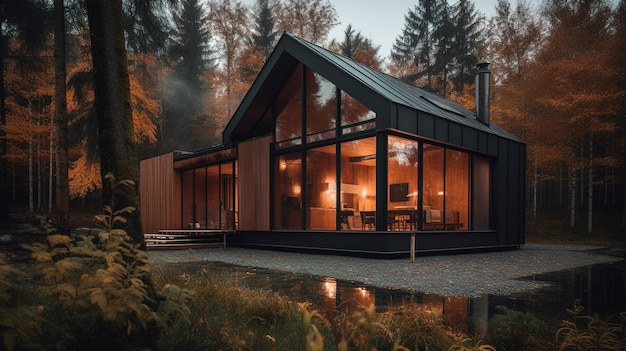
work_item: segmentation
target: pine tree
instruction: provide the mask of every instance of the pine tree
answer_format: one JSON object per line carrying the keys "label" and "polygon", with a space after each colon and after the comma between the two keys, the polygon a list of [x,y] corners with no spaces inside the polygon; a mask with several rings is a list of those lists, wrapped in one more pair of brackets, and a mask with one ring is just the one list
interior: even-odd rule
{"label": "pine tree", "polygon": [[435,36],[435,32],[438,30],[437,25],[441,23],[440,17],[442,13],[442,8],[446,5],[444,0],[420,0],[416,6],[405,15],[405,23],[402,34],[397,37],[393,46],[391,56],[392,60],[400,64],[404,64],[411,63],[413,71],[400,78],[410,83],[416,83],[428,90],[433,91],[435,86],[435,77],[434,73],[436,45]]}
{"label": "pine tree", "polygon": [[182,148],[192,149],[197,148],[201,145],[199,141],[189,137],[189,128],[201,117],[202,105],[201,97],[204,91],[209,89],[202,80],[203,75],[212,67],[211,51],[208,44],[211,38],[206,11],[202,4],[197,0],[183,0],[181,7],[177,9],[173,15],[174,29],[172,35],[172,44],[170,48],[170,56],[173,61],[173,72],[168,85],[169,94],[166,98],[164,121],[161,132],[165,149]]}
{"label": "pine tree", "polygon": [[455,93],[461,93],[465,85],[473,83],[475,68],[478,62],[477,49],[481,41],[479,28],[482,19],[477,12],[472,1],[468,0],[459,0],[453,7],[453,18],[454,34],[453,43],[454,60],[453,64],[454,70],[452,81]]}
{"label": "pine tree", "polygon": [[276,29],[276,22],[275,17],[270,7],[270,0],[257,0],[253,14],[254,24],[249,39],[249,45],[257,46],[263,49],[265,60],[272,52],[278,36],[278,32]]}
{"label": "pine tree", "polygon": [[343,42],[338,42],[334,40],[329,45],[330,49],[352,59],[375,69],[381,69],[382,63],[379,54],[380,46],[376,46],[370,39],[364,37],[360,31],[356,32],[352,27],[352,25],[349,25],[344,32],[344,38]]}

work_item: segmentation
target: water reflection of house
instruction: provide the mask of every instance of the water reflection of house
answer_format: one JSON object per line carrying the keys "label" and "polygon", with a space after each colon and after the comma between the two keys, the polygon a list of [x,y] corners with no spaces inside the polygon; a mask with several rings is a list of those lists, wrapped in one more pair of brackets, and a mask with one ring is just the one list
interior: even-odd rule
{"label": "water reflection of house", "polygon": [[327,316],[334,316],[336,312],[351,314],[362,312],[365,307],[374,304],[377,312],[387,313],[402,313],[407,306],[413,305],[426,311],[441,319],[445,325],[455,331],[466,331],[472,330],[480,332],[484,332],[488,323],[488,308],[484,303],[488,297],[471,298],[460,296],[454,297],[442,296],[434,294],[425,294],[417,293],[408,299],[404,292],[402,298],[393,299],[393,290],[372,288],[342,284],[338,284],[335,279],[328,278],[320,282],[322,289],[325,293],[325,297],[315,302]]}
{"label": "water reflection of house", "polygon": [[199,228],[230,228],[236,231],[227,238],[229,245],[252,248],[389,257],[408,256],[411,231],[417,231],[415,248],[418,252],[438,252],[447,250],[516,248],[524,242],[524,198],[525,144],[489,121],[489,71],[482,65],[477,72],[477,114],[459,105],[285,33],[223,132],[223,145],[190,153],[173,152],[142,161],[140,181],[141,207],[144,228],[149,234],[164,229]]}

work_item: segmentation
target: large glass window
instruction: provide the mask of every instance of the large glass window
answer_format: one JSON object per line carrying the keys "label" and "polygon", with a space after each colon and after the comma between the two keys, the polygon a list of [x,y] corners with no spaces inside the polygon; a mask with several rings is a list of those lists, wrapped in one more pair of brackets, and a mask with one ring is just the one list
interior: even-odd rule
{"label": "large glass window", "polygon": [[376,205],[376,137],[372,137],[341,143],[341,168],[340,197],[339,201],[341,209],[340,220],[342,230],[349,230],[353,229],[362,230],[375,230],[375,220],[374,222]]}
{"label": "large glass window", "polygon": [[208,213],[207,228],[212,229],[218,229],[221,225],[220,221],[221,217],[220,198],[219,166],[219,165],[208,166],[206,170],[207,172],[208,187],[207,200],[207,209]]}
{"label": "large glass window", "polygon": [[444,204],[444,148],[428,144],[424,144],[423,149],[423,224],[423,230],[443,230]]}
{"label": "large glass window", "polygon": [[198,223],[197,220],[194,191],[194,169],[182,171],[182,219],[181,228],[192,228]]}
{"label": "large glass window", "polygon": [[418,142],[416,141],[390,135],[388,139],[388,178],[389,186],[387,207],[388,211],[387,221],[389,230],[409,230],[416,229],[417,221],[418,197]]}
{"label": "large glass window", "polygon": [[327,146],[308,150],[306,154],[306,177],[307,189],[306,193],[307,199],[306,203],[307,209],[307,222],[306,229],[317,230],[336,230],[337,187],[336,182],[336,147],[334,144]]}
{"label": "large glass window", "polygon": [[349,134],[366,130],[375,129],[375,122],[376,114],[367,107],[344,91],[341,91],[341,101],[340,112],[341,118],[342,134]]}
{"label": "large glass window", "polygon": [[280,92],[276,97],[275,104],[277,115],[275,131],[276,135],[277,148],[287,147],[301,144],[302,130],[302,66],[298,65],[291,77],[285,84]]}
{"label": "large glass window", "polygon": [[301,184],[302,161],[300,152],[295,152],[275,157],[274,188],[275,199],[274,214],[274,225],[275,229],[302,229],[302,182]]}
{"label": "large glass window", "polygon": [[207,175],[206,168],[202,167],[204,168],[193,169],[194,177],[194,198],[195,223],[197,223],[196,228],[207,228],[207,204],[208,200],[207,195]]}
{"label": "large glass window", "polygon": [[216,229],[221,228],[234,229],[236,225],[237,199],[237,185],[234,162],[230,161],[221,164],[187,170],[182,173],[182,209],[183,219],[182,228],[193,229]]}
{"label": "large glass window", "polygon": [[221,228],[230,229],[236,229],[238,216],[237,209],[237,186],[234,162],[228,162],[220,164],[220,224]]}
{"label": "large glass window", "polygon": [[445,229],[450,230],[468,230],[469,224],[469,198],[470,194],[469,185],[469,155],[463,152],[449,149],[446,150],[445,185],[445,209],[443,221],[445,222]]}
{"label": "large glass window", "polygon": [[335,85],[319,74],[314,72],[307,68],[306,101],[306,124],[307,142],[312,142],[334,138],[336,135],[336,94],[337,90]]}

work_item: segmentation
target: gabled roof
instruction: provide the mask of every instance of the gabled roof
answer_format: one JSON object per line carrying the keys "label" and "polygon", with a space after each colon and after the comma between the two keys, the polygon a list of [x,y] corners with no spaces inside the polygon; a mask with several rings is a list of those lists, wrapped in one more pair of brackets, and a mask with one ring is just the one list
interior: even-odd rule
{"label": "gabled roof", "polygon": [[400,105],[498,136],[519,141],[518,138],[492,123],[487,125],[476,119],[475,113],[456,103],[414,86],[394,77],[366,66],[348,58],[301,39],[288,33],[284,33],[256,79],[223,132],[223,143],[227,144],[269,134],[272,127],[271,114],[266,112],[272,97],[277,93],[300,62],[320,74],[380,115],[380,111],[391,111],[393,104]]}

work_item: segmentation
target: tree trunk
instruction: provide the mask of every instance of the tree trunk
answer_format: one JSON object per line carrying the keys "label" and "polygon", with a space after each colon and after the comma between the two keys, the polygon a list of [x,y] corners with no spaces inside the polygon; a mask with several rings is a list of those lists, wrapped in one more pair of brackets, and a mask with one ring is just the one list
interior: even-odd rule
{"label": "tree trunk", "polygon": [[[37,157],[37,209],[40,210],[42,206],[42,172],[41,149],[41,135],[39,132],[37,135],[37,149],[36,153]],[[42,123],[41,117],[39,116],[37,126],[41,127]],[[41,128],[38,128],[39,131]]]}
{"label": "tree trunk", "polygon": [[589,183],[587,186],[588,191],[587,206],[587,234],[593,234],[593,132],[589,132],[589,137]]}
{"label": "tree trunk", "polygon": [[[576,171],[574,168],[573,164],[569,166],[569,176],[570,198],[570,226],[569,224],[570,229],[575,229],[576,206],[577,206],[576,201]],[[575,151],[573,147],[572,154],[572,162],[575,158]]]}
{"label": "tree trunk", "polygon": [[[54,128],[51,128],[50,132],[49,153],[49,163],[48,186],[48,213],[52,213],[53,193],[53,148]],[[54,126],[54,121],[53,124]]]}
{"label": "tree trunk", "polygon": [[[135,208],[131,216],[127,217],[126,232],[145,249],[145,242],[140,220],[138,187],[138,160],[135,148],[130,94],[130,90],[124,34],[122,4],[121,0],[86,0],[90,32],[95,94],[95,108],[98,125],[101,171],[104,204],[112,206],[113,193],[115,196],[115,210],[130,206]],[[136,186],[114,189],[104,177],[110,173],[118,180],[132,180]]]}
{"label": "tree trunk", "polygon": [[68,137],[67,107],[66,96],[66,66],[65,43],[65,18],[64,13],[65,9],[63,0],[54,0],[54,45],[55,67],[55,121],[57,141],[56,148],[56,169],[57,173],[56,182],[57,221],[58,229],[63,233],[69,233],[69,182],[68,147],[67,143]]}
{"label": "tree trunk", "polygon": [[534,176],[533,197],[533,220],[536,220],[537,212],[537,200],[538,174],[537,163],[535,159],[534,164],[534,169],[533,167]]}
{"label": "tree trunk", "polygon": [[[4,76],[5,67],[4,66],[4,61],[7,56],[7,54],[4,49],[8,47],[4,41],[4,37],[3,33],[0,33],[0,199],[5,199],[0,202],[0,222],[3,222],[7,220],[9,216],[9,201],[5,201],[10,198],[8,171],[8,162],[7,158],[8,154],[6,132],[6,107],[5,103],[6,96]],[[0,6],[0,21],[4,20],[2,13],[2,6]]]}
{"label": "tree trunk", "polygon": [[28,139],[28,192],[29,208],[29,212],[34,212],[34,208],[33,175],[33,135],[32,108],[31,103],[29,98],[28,109],[28,124],[29,130]]}

